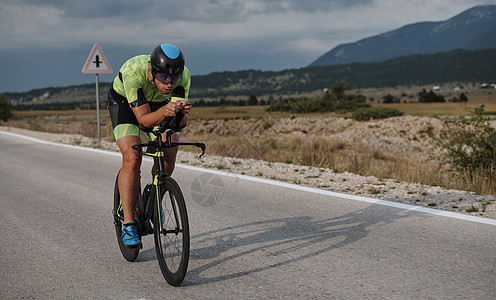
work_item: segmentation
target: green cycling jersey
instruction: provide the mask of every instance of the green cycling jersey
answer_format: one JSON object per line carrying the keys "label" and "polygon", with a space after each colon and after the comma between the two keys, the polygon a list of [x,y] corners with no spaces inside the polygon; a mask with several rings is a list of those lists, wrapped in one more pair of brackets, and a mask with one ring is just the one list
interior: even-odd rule
{"label": "green cycling jersey", "polygon": [[180,79],[173,87],[169,94],[163,94],[153,85],[148,76],[148,68],[150,59],[150,55],[140,55],[131,58],[124,63],[113,82],[113,89],[120,95],[126,98],[129,104],[133,107],[139,106],[148,102],[160,102],[169,101],[171,96],[176,96],[174,92],[176,90],[182,90],[177,96],[186,99],[188,99],[189,92],[191,81],[190,71],[185,67]]}

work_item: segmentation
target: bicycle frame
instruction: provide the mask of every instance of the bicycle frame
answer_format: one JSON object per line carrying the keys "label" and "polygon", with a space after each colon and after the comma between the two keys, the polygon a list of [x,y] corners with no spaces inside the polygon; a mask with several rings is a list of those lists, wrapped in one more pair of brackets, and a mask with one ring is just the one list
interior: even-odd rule
{"label": "bicycle frame", "polygon": [[[181,142],[172,142],[171,137],[174,131],[166,131],[166,140],[162,141],[162,133],[159,131],[152,132],[157,136],[157,139],[145,144],[139,144],[132,146],[133,149],[138,151],[138,158],[142,155],[153,157],[155,168],[155,172],[153,181],[153,185],[155,188],[155,198],[156,204],[155,208],[160,211],[160,195],[161,193],[160,188],[161,184],[165,182],[165,178],[168,176],[165,171],[165,158],[164,149],[176,147],[182,145],[192,145],[201,148],[202,152],[199,156],[200,158],[204,155],[205,149],[205,143]],[[153,152],[142,151],[142,147],[152,147],[157,150]],[[158,228],[161,233],[163,230],[163,226],[161,218],[158,218]],[[177,213],[175,213],[176,222],[176,224],[179,224],[177,217]],[[174,205],[173,210],[176,212],[176,208]]]}

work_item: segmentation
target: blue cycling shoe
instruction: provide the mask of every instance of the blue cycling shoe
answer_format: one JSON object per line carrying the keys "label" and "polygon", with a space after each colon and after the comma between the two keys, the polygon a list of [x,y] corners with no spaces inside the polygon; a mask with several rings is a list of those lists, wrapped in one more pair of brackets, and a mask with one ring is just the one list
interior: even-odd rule
{"label": "blue cycling shoe", "polygon": [[138,235],[137,229],[136,222],[128,222],[130,223],[123,224],[122,235],[123,244],[126,246],[130,248],[134,248],[142,246],[141,245],[141,241]]}

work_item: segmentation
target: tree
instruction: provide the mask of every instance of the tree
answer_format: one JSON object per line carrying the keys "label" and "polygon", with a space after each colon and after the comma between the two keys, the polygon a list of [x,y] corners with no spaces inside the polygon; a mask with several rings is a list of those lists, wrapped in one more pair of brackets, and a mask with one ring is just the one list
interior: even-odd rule
{"label": "tree", "polygon": [[424,89],[422,91],[418,93],[418,96],[419,102],[427,103],[438,102],[446,102],[445,98],[441,95],[439,95],[433,92],[432,90],[428,92]]}
{"label": "tree", "polygon": [[385,96],[383,96],[383,103],[394,103],[395,101],[395,97],[394,97],[390,94],[389,93]]}
{"label": "tree", "polygon": [[256,96],[254,95],[253,95],[249,96],[249,98],[247,104],[251,106],[258,105],[258,100]]}
{"label": "tree", "polygon": [[461,102],[465,103],[468,102],[468,97],[463,93],[461,93],[459,97],[460,98],[454,97],[453,97],[451,101],[454,102]]}
{"label": "tree", "polygon": [[201,99],[196,102],[195,101],[195,106],[206,106],[206,102],[202,97]]}
{"label": "tree", "polygon": [[4,121],[8,121],[8,119],[12,117],[12,111],[11,113],[12,105],[9,99],[8,99],[2,94],[0,94],[0,120]]}
{"label": "tree", "polygon": [[331,90],[331,94],[333,94],[336,98],[339,101],[343,100],[346,91],[353,89],[352,88],[350,85],[349,86],[345,80],[341,80],[333,84]]}

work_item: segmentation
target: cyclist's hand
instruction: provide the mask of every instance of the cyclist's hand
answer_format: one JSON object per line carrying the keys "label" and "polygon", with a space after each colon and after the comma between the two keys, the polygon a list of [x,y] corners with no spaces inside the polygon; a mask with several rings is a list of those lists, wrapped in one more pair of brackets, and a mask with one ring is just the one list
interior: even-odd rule
{"label": "cyclist's hand", "polygon": [[184,100],[184,105],[180,111],[184,114],[188,114],[190,111],[192,107],[192,104],[190,103],[186,100]]}
{"label": "cyclist's hand", "polygon": [[174,115],[182,109],[182,107],[177,103],[179,102],[170,102],[164,106],[164,114],[166,117],[171,116],[176,116]]}
{"label": "cyclist's hand", "polygon": [[190,103],[186,100],[177,100],[173,103],[176,103],[178,105],[179,111],[185,114],[189,113],[192,107],[191,103]]}

